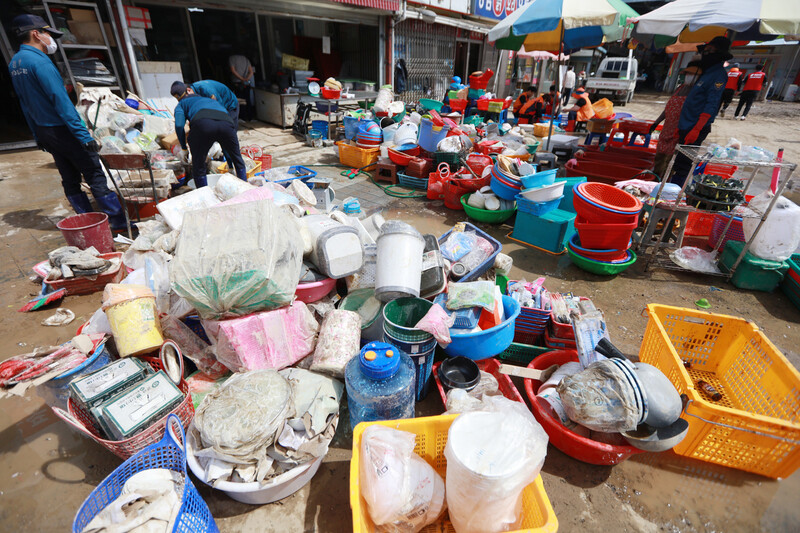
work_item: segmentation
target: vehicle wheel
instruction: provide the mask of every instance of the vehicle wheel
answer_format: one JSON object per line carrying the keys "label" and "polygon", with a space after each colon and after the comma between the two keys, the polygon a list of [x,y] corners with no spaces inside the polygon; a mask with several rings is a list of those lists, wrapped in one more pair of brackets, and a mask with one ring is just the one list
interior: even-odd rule
{"label": "vehicle wheel", "polygon": [[619,106],[624,107],[622,106],[626,106],[627,102],[627,100],[623,100],[619,102]]}

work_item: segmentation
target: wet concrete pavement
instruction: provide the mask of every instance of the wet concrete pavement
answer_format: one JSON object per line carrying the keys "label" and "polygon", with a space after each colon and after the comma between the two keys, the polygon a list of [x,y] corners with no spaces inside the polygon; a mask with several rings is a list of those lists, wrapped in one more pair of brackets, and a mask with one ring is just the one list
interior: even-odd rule
{"label": "wet concrete pavement", "polygon": [[[562,531],[614,532],[697,531],[768,532],[800,531],[800,510],[796,504],[800,488],[800,472],[781,482],[678,456],[672,452],[636,455],[615,467],[593,466],[574,460],[550,445],[542,476]],[[651,302],[691,308],[698,298],[708,298],[714,312],[745,317],[756,322],[796,366],[800,366],[800,314],[780,291],[770,294],[739,290],[719,278],[660,270],[645,272],[638,264],[614,279],[585,273],[571,264],[567,256],[551,256],[509,241],[510,226],[482,227],[503,243],[503,251],[514,259],[513,277],[531,279],[546,275],[548,289],[589,296],[606,315],[613,342],[628,356],[637,356],[647,320],[641,311]],[[0,527],[4,530],[64,531],[91,490],[120,463],[116,457],[63,424],[34,392],[24,398],[4,399],[0,416]],[[15,311],[39,289],[28,280],[31,265],[44,259],[49,250],[63,243],[54,223],[69,212],[52,161],[45,153],[29,151],[0,155],[0,280],[2,303],[0,346],[2,358],[70,339],[76,328],[100,306],[100,294],[66,298],[62,304],[76,313],[75,323],[50,329],[39,324],[51,311],[23,314]],[[313,481],[294,495],[274,504],[259,507],[242,504],[197,483],[222,531],[296,532],[305,531],[343,532],[352,530],[348,495],[351,435],[344,415],[332,449]],[[428,200],[391,199],[361,176],[352,181],[340,176],[338,167],[313,167],[334,180],[338,198],[357,195],[368,209],[381,209],[386,218],[400,218],[414,224],[420,231],[440,234],[465,216]],[[269,128],[242,131],[243,136],[254,141],[274,140],[275,165],[335,162],[331,149],[311,151]],[[443,409],[438,396],[432,394],[418,406],[417,415],[439,414]],[[759,120],[752,112],[747,125]],[[522,381],[514,381],[525,397]]]}

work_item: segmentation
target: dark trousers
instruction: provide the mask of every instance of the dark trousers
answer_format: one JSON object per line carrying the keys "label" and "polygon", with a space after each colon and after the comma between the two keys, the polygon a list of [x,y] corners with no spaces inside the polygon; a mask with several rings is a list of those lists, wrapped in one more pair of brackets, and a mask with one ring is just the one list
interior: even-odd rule
{"label": "dark trousers", "polygon": [[81,194],[81,182],[82,178],[89,186],[94,197],[98,198],[103,197],[111,193],[97,153],[87,151],[66,126],[56,126],[52,127],[36,126],[36,134],[39,144],[51,154],[61,177],[63,189],[67,197]]}
{"label": "dark trousers", "polygon": [[562,105],[565,106],[567,105],[569,101],[574,88],[564,88],[563,101]]}
{"label": "dark trousers", "polygon": [[737,117],[744,106],[744,111],[743,116],[747,116],[756,97],[760,91],[742,91],[739,100],[735,114]]}
{"label": "dark trousers", "polygon": [[[688,174],[691,169],[692,163],[690,159],[681,153],[677,153],[673,166],[670,182],[682,186],[685,181]],[[706,125],[700,132],[696,140],[693,145],[701,145],[711,131],[711,125]],[[679,130],[679,137],[678,144],[685,144],[686,137],[691,130]]]}
{"label": "dark trousers", "polygon": [[207,172],[206,163],[207,154],[214,142],[219,142],[224,154],[230,155],[237,177],[246,181],[246,168],[241,155],[236,129],[232,124],[226,121],[204,118],[191,121],[191,128],[188,137],[188,144],[191,150],[193,177],[197,186],[201,187],[205,185]]}
{"label": "dark trousers", "polygon": [[722,95],[721,101],[720,102],[720,106],[722,110],[726,110],[732,101],[733,97],[735,93],[735,89],[724,89]]}
{"label": "dark trousers", "polygon": [[241,115],[243,120],[248,121],[252,120],[254,113],[254,93],[253,88],[248,85],[236,83],[234,86],[233,90],[237,98],[243,99],[247,102],[242,109],[241,102],[240,105],[239,112]]}

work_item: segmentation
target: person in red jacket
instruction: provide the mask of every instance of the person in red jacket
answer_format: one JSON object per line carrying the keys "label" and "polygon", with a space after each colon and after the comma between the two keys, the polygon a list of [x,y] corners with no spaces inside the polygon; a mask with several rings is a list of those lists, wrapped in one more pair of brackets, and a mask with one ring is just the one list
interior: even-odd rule
{"label": "person in red jacket", "polygon": [[735,93],[740,89],[743,79],[743,73],[740,69],[739,63],[734,63],[732,67],[727,74],[727,82],[722,94],[721,104],[721,108],[719,112],[720,116],[725,117],[725,111],[731,103]]}
{"label": "person in red jacket", "polygon": [[[761,90],[767,75],[763,71],[764,66],[760,64],[755,67],[755,71],[745,77],[744,85],[735,114],[735,118],[739,118],[741,120],[745,120],[749,112],[753,102]],[[744,112],[740,118],[739,114],[744,106]]]}

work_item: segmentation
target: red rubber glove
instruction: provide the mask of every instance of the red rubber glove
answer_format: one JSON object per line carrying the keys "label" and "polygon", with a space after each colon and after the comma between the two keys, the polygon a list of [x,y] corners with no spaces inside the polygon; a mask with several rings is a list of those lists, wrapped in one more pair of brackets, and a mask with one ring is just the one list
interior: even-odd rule
{"label": "red rubber glove", "polygon": [[685,144],[694,145],[701,131],[711,117],[706,113],[702,113],[699,117],[697,122],[693,128],[687,135],[685,139]]}

